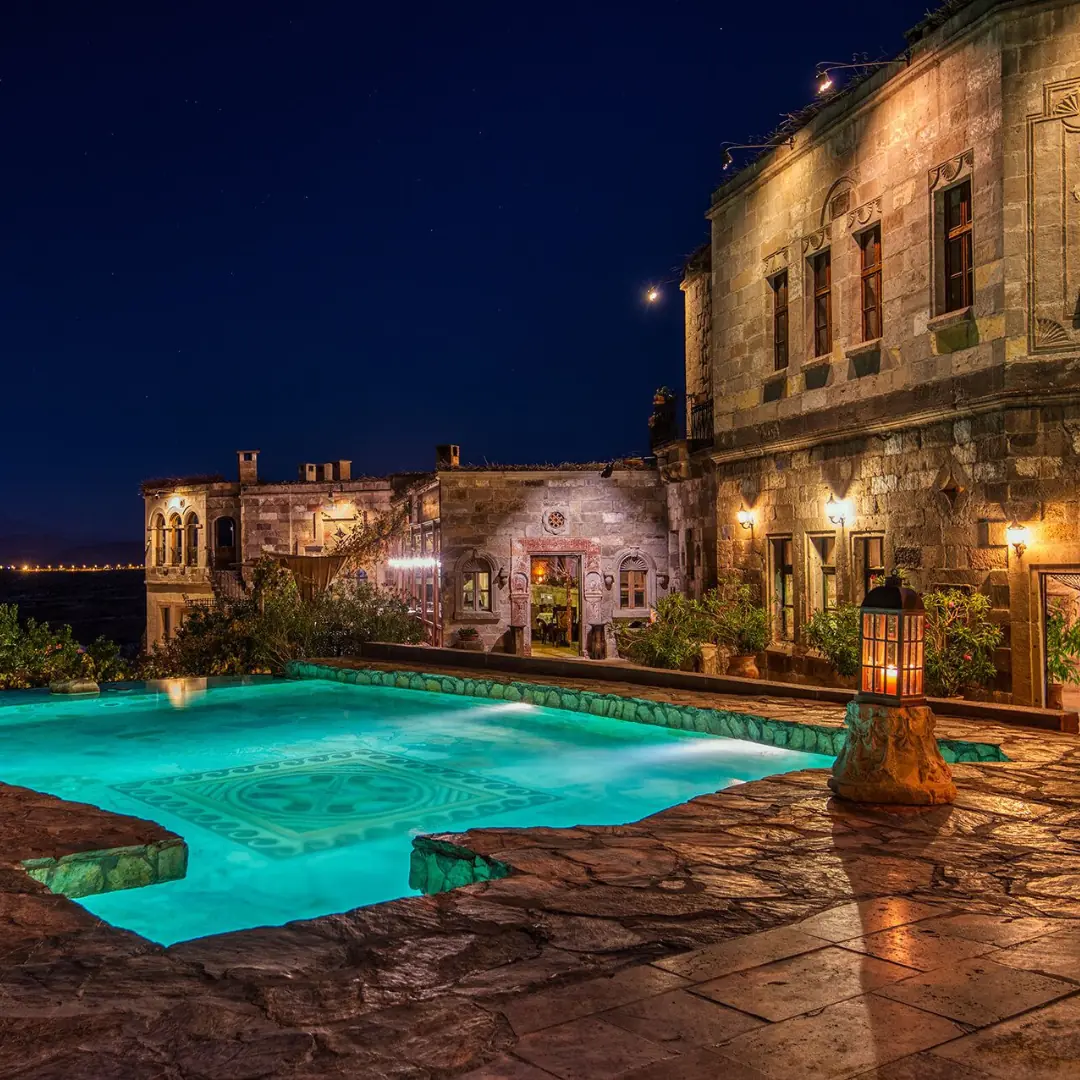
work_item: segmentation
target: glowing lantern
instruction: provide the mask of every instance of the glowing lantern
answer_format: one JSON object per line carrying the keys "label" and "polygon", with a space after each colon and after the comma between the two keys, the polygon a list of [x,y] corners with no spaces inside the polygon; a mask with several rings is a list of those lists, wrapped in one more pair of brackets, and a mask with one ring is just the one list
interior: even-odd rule
{"label": "glowing lantern", "polygon": [[918,593],[902,584],[897,576],[889,576],[883,584],[870,590],[861,607],[860,649],[861,665],[858,700],[896,706],[919,705],[924,704],[924,656],[925,610]]}

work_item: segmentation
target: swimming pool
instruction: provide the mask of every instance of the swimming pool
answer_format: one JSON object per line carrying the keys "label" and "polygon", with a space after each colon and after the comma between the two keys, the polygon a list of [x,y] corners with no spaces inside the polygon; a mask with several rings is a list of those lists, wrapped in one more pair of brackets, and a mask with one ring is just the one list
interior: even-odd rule
{"label": "swimming pool", "polygon": [[186,839],[189,847],[188,875],[180,881],[83,898],[80,902],[101,918],[163,944],[231,930],[318,916],[407,895],[411,835],[488,826],[623,824],[698,795],[770,774],[832,765],[830,757],[530,705],[409,690],[307,681],[121,694],[64,701],[55,697],[0,709],[0,780],[158,822]]}

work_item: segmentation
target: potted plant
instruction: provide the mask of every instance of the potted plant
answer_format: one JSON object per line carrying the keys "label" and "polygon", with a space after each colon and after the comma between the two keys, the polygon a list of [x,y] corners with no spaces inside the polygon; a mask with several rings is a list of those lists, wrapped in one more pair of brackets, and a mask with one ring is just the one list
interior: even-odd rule
{"label": "potted plant", "polygon": [[472,626],[466,626],[460,628],[457,632],[457,647],[464,650],[482,652],[484,648],[483,642],[480,638],[477,628]]}
{"label": "potted plant", "polygon": [[1080,620],[1071,624],[1064,604],[1058,600],[1050,604],[1046,613],[1045,636],[1047,685],[1046,706],[1052,709],[1063,709],[1063,684],[1080,682]]}
{"label": "potted plant", "polygon": [[710,635],[716,644],[724,646],[730,651],[727,674],[737,677],[760,678],[760,673],[756,661],[758,654],[764,651],[770,640],[769,618],[766,609],[756,602],[750,585],[731,578],[703,597],[702,606],[712,624]]}

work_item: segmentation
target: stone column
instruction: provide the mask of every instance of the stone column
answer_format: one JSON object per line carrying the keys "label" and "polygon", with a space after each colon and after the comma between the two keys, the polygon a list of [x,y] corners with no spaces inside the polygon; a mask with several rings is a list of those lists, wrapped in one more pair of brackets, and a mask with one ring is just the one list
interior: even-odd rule
{"label": "stone column", "polygon": [[952,803],[957,795],[951,772],[941,754],[934,734],[935,720],[932,710],[926,705],[897,707],[867,702],[852,701],[847,707],[845,719],[848,735],[845,745],[834,764],[829,786],[839,796],[856,802],[913,805],[934,805]]}

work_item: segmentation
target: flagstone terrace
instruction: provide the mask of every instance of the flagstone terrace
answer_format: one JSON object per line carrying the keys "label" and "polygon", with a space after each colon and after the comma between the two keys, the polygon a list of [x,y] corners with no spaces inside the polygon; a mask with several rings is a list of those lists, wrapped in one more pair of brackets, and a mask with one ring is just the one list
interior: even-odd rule
{"label": "flagstone terrace", "polygon": [[[820,770],[770,778],[692,800],[629,826],[476,831],[417,840],[421,864],[453,875],[456,862],[506,866],[509,876],[322,918],[194,940],[165,949],[103,923],[27,875],[23,862],[121,848],[170,849],[169,834],[149,823],[10,787],[0,787],[0,1075],[23,1078],[407,1078],[466,1076],[473,1080],[741,1077],[985,1078],[1074,1076],[1080,1061],[1080,744],[1075,736],[945,718],[938,723],[943,739],[998,747],[1007,761],[966,761],[953,766],[960,794],[955,806],[926,810],[862,808],[831,799]],[[843,709],[820,701],[735,699],[583,681],[573,689],[838,729]]]}

